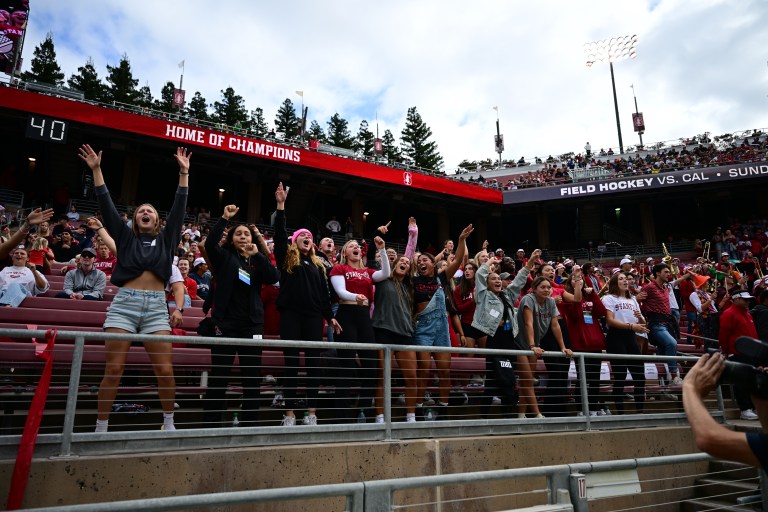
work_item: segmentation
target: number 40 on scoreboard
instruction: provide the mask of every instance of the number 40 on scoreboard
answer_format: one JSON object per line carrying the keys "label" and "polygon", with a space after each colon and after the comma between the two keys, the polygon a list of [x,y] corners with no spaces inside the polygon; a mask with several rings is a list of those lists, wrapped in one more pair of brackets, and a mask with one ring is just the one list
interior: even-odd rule
{"label": "number 40 on scoreboard", "polygon": [[26,138],[48,141],[61,144],[66,143],[68,132],[68,124],[66,121],[33,114],[29,114],[26,128]]}

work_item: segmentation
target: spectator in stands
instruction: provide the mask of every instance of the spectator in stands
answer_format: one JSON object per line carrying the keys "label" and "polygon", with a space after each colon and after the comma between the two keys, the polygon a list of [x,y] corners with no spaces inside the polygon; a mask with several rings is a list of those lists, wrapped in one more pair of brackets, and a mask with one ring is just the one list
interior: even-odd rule
{"label": "spectator in stands", "polygon": [[197,296],[201,299],[205,300],[207,298],[211,284],[211,274],[208,269],[208,265],[203,257],[197,257],[193,263],[193,270],[189,275],[190,278],[194,280],[197,286]]}
{"label": "spectator in stands", "polygon": [[74,223],[79,221],[80,219],[80,215],[77,211],[75,204],[72,204],[70,208],[69,212],[67,212],[66,216],[69,222]]}
{"label": "spectator in stands", "polygon": [[[643,302],[643,307],[649,331],[649,341],[657,346],[657,355],[677,356],[677,341],[673,335],[677,326],[671,311],[669,296],[666,286],[672,274],[668,265],[661,263],[652,267],[652,280],[641,289],[648,295]],[[679,375],[679,366],[674,362],[670,364],[671,384],[677,386],[682,385],[682,380]]]}
{"label": "spectator in stands", "polygon": [[763,289],[758,297],[759,303],[750,311],[755,325],[758,338],[763,341],[768,341],[768,290]]}
{"label": "spectator in stands", "polygon": [[589,158],[591,157],[591,144],[588,142],[587,142],[584,148],[586,157]]}
{"label": "spectator in stands", "polygon": [[[189,159],[191,155],[185,148],[177,148],[175,155],[179,168],[179,183],[174,202],[168,217],[168,227],[161,232],[159,215],[152,205],[142,204],[135,211],[132,227],[128,227],[121,219],[111,199],[100,167],[102,152],[97,153],[86,143],[80,148],[79,155],[92,171],[95,191],[106,226],[97,226],[97,232],[106,231],[114,239],[118,261],[111,278],[113,284],[120,287],[107,314],[104,328],[109,333],[170,335],[171,330],[163,288],[170,275],[173,248],[177,245],[188,193]],[[107,432],[110,410],[117,393],[131,341],[107,340],[105,344],[106,362],[104,377],[100,386],[96,432]],[[158,388],[164,420],[162,429],[175,431],[174,420],[175,380],[173,376],[171,344],[158,342],[145,342],[144,346],[150,357],[158,382]],[[183,308],[174,311],[171,318],[173,326],[181,325]]]}
{"label": "spectator in stands", "polygon": [[[730,356],[733,361],[749,364],[753,363],[750,358],[737,352],[735,342],[740,336],[746,336],[754,338],[758,337],[754,321],[748,310],[750,299],[755,298],[746,291],[740,291],[731,295],[733,305],[722,314],[720,321],[719,343],[723,354]],[[754,409],[754,405],[748,393],[739,386],[734,386],[734,396],[741,412],[740,418],[746,420],[757,420],[758,416]]]}
{"label": "spectator in stands", "polygon": [[[608,328],[606,339],[606,351],[610,354],[623,354],[639,355],[641,352],[635,338],[636,334],[649,332],[638,302],[630,293],[626,274],[619,272],[612,276],[608,284],[608,293],[601,299],[606,310],[606,321]],[[632,378],[636,412],[642,413],[644,409],[645,395],[645,373],[643,361],[620,359],[615,359],[610,361],[614,379],[613,390],[613,399],[619,414],[624,414],[624,390],[627,370]]]}
{"label": "spectator in stands", "polygon": [[45,293],[49,287],[48,280],[29,262],[27,251],[22,248],[17,248],[12,255],[12,265],[0,270],[0,307],[18,307],[27,296]]}
{"label": "spectator in stands", "polygon": [[[527,265],[520,270],[508,288],[503,288],[500,276],[493,268],[499,266],[495,256],[479,267],[475,275],[475,284],[474,297],[477,304],[471,326],[487,336],[486,348],[512,350],[521,348],[517,342],[518,328],[517,312],[514,306],[541,251],[535,250],[531,256]],[[517,372],[519,380],[519,399],[518,414],[524,417],[528,406],[536,417],[541,417],[536,399],[533,393],[533,376],[529,367],[529,356],[517,356]],[[500,396],[502,405],[509,407],[514,407],[514,391],[509,384],[505,385],[503,377],[497,369],[495,359],[486,355],[486,369],[485,392],[487,400],[492,400],[492,396]]]}
{"label": "spectator in stands", "polygon": [[346,221],[345,224],[345,237],[347,241],[351,240],[354,236],[354,224],[350,216]]}
{"label": "spectator in stands", "polygon": [[177,266],[182,276],[185,290],[185,296],[184,307],[191,307],[191,300],[197,300],[197,282],[189,276],[190,270],[190,262],[186,259],[180,259],[177,264]]}
{"label": "spectator in stands", "polygon": [[330,232],[332,236],[338,235],[341,231],[341,225],[336,218],[336,216],[332,216],[330,220],[325,225],[326,229]]}
{"label": "spectator in stands", "polygon": [[444,241],[444,245],[442,251],[435,256],[435,261],[447,260],[453,253],[454,248],[454,244],[453,240],[448,239]]}
{"label": "spectator in stands", "polygon": [[52,248],[54,255],[56,261],[60,263],[66,263],[72,260],[80,251],[76,244],[74,242],[71,232],[68,230],[61,232],[60,238],[60,242],[55,243]]}
{"label": "spectator in stands", "polygon": [[38,230],[38,236],[41,238],[46,238],[49,243],[49,247],[53,242],[53,238],[49,222],[45,221],[40,224]]}
{"label": "spectator in stands", "polygon": [[[288,193],[280,182],[275,192],[276,204],[275,229],[275,263],[281,274],[277,306],[280,316],[280,336],[282,340],[323,341],[323,321],[333,327],[335,333],[340,332],[339,324],[332,315],[328,280],[323,262],[315,253],[311,231],[304,229],[294,231],[289,244],[286,228],[285,204]],[[297,405],[298,374],[300,363],[300,351],[304,351],[305,357],[307,414],[304,418],[304,425],[317,425],[317,410],[321,379],[321,350],[288,346],[283,349],[285,362],[285,372],[283,391],[286,408],[282,422],[282,426],[293,426],[296,422],[294,411]]]}
{"label": "spectator in stands", "polygon": [[[415,323],[414,338],[416,346],[429,347],[449,347],[450,343],[444,285],[455,273],[464,257],[466,249],[466,239],[474,229],[470,223],[461,233],[458,240],[458,248],[454,260],[442,271],[438,271],[434,256],[428,253],[419,254],[416,262],[417,274],[414,278],[414,319]],[[432,357],[434,357],[439,381],[439,395],[438,406],[447,406],[450,389],[450,352],[417,352],[418,368],[418,399],[422,399],[427,386],[431,379]]]}
{"label": "spectator in stands", "polygon": [[113,253],[110,250],[107,244],[100,242],[97,247],[97,257],[94,266],[105,273],[110,278],[117,263],[117,259]]}
{"label": "spectator in stands", "polygon": [[[224,244],[220,246],[218,242],[227,224],[240,210],[235,204],[224,206],[222,215],[213,228],[205,243],[205,250],[216,276],[216,285],[211,291],[213,308],[212,317],[216,327],[216,336],[249,339],[263,335],[264,312],[261,297],[262,285],[278,282],[281,273],[270,262],[264,240],[243,223],[229,229]],[[261,347],[250,345],[230,345],[215,343],[211,346],[212,368],[203,406],[203,421],[207,427],[221,426],[222,414],[226,409],[226,390],[236,354],[238,356],[243,393],[241,424],[253,424],[258,418],[258,400],[260,392]]]}
{"label": "spectator in stands", "polygon": [[[379,282],[375,288],[375,306],[372,323],[376,343],[413,346],[413,324],[411,319],[413,291],[411,273],[411,259],[415,251],[418,229],[415,220],[412,216],[409,220],[409,236],[405,254],[395,260],[389,279]],[[417,363],[416,352],[411,350],[394,350],[393,354],[403,378],[405,391],[406,422],[416,422],[417,384]],[[382,377],[379,382],[376,393],[376,423],[384,423],[384,377],[383,373],[384,353],[379,353]]]}
{"label": "spectator in stands", "polygon": [[[190,242],[199,241],[201,237],[201,233],[199,230],[197,225],[193,224],[182,233],[186,236],[183,237],[185,244]],[[188,245],[186,248],[189,249]]]}
{"label": "spectator in stands", "polygon": [[683,404],[698,448],[716,458],[737,461],[757,467],[762,467],[763,471],[768,470],[768,438],[764,432],[768,431],[768,400],[755,396],[751,397],[756,407],[755,419],[760,419],[763,433],[751,432],[747,433],[735,431],[718,423],[712,418],[703,401],[706,396],[719,384],[720,378],[725,368],[725,359],[722,354],[704,354],[691,369],[685,379],[683,387]]}
{"label": "spectator in stands", "polygon": [[45,274],[50,272],[51,263],[54,261],[54,254],[48,246],[48,239],[35,235],[31,244],[29,247],[27,247],[30,262],[35,265],[37,270]]}
{"label": "spectator in stands", "polygon": [[69,225],[68,218],[65,214],[58,216],[58,222],[53,226],[51,235],[55,238],[60,237],[64,231],[71,231],[71,226]]}
{"label": "spectator in stands", "polygon": [[[569,361],[559,357],[548,357],[547,352],[563,352],[569,360],[572,356],[572,351],[566,346],[558,319],[560,315],[552,295],[552,282],[544,276],[538,276],[531,285],[531,291],[520,300],[518,315],[519,332],[518,337],[518,347],[526,346],[544,360],[549,378],[545,394],[544,407],[545,416],[564,416],[567,402],[567,377],[569,365]],[[540,353],[534,350],[538,348]]]}
{"label": "spectator in stands", "polygon": [[200,207],[200,211],[198,215],[198,219],[197,220],[198,224],[203,226],[207,225],[210,220],[210,213],[205,209]]}
{"label": "spectator in stands", "polygon": [[[364,267],[362,249],[356,240],[350,240],[342,246],[340,263],[334,266],[330,273],[331,283],[339,299],[339,307],[336,318],[340,326],[340,331],[335,337],[335,341],[341,342],[362,343],[374,341],[374,336],[370,314],[370,303],[374,300],[373,289],[374,284],[388,279],[391,272],[386,252],[384,240],[377,236],[374,240],[377,250],[381,255],[381,270]],[[341,366],[338,370],[336,389],[337,404],[342,420],[352,420],[349,409],[350,404],[351,384],[355,372],[356,358],[360,363],[359,379],[360,389],[358,404],[367,407],[371,402],[379,375],[379,364],[376,350],[347,350],[337,349],[338,361]]]}
{"label": "spectator in stands", "polygon": [[76,300],[102,300],[107,281],[106,274],[94,267],[94,261],[96,257],[96,251],[90,247],[82,251],[80,255],[81,261],[79,267],[69,271],[65,276],[63,291],[56,295],[57,298],[66,298]]}
{"label": "spectator in stands", "polygon": [[[476,308],[475,296],[476,276],[475,263],[471,261],[464,266],[464,273],[458,284],[454,290],[454,301],[460,316],[462,336],[460,338],[459,345],[465,348],[486,347],[487,335],[481,331],[472,326],[474,315]],[[475,354],[468,354],[467,357],[473,357]]]}
{"label": "spectator in stands", "polygon": [[[566,280],[564,286],[565,291],[572,295],[572,299],[567,299],[557,306],[564,318],[570,344],[570,348],[578,352],[595,353],[599,354],[606,348],[605,339],[599,320],[606,317],[606,310],[597,293],[597,289],[585,282],[585,273],[575,273]],[[601,359],[597,358],[585,358],[584,363],[587,386],[587,397],[582,397],[582,402],[586,402],[589,415],[598,415],[600,387]]]}

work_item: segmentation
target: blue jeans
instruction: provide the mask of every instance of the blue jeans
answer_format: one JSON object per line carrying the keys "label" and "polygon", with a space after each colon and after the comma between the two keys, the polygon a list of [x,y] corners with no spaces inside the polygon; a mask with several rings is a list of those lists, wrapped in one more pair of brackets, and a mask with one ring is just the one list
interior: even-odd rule
{"label": "blue jeans", "polygon": [[[663,324],[653,324],[649,327],[650,331],[649,336],[649,341],[653,344],[657,346],[657,354],[664,356],[673,356],[677,355],[677,341],[671,334],[667,325]],[[671,373],[679,375],[679,369],[677,363],[673,362],[669,365]]]}

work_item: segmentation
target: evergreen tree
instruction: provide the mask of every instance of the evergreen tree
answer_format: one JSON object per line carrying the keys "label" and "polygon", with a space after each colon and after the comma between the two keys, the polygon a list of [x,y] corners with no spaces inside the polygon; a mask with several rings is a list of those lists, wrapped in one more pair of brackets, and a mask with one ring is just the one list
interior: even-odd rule
{"label": "evergreen tree", "polygon": [[189,101],[186,111],[186,115],[191,118],[201,121],[206,121],[210,119],[208,112],[208,105],[206,100],[199,91],[196,91],[191,101]]}
{"label": "evergreen tree", "polygon": [[148,83],[139,89],[136,104],[141,107],[147,108],[151,108],[153,103],[153,99],[152,95],[151,90]]}
{"label": "evergreen tree", "polygon": [[386,129],[382,138],[382,156],[386,158],[389,163],[396,163],[402,161],[402,158],[400,150],[392,133],[389,129]]}
{"label": "evergreen tree", "polygon": [[374,152],[374,143],[375,135],[370,131],[367,120],[362,120],[355,141],[354,149],[361,151],[364,156],[373,156]]}
{"label": "evergreen tree", "polygon": [[214,121],[222,123],[232,127],[248,128],[250,121],[242,96],[236,94],[232,87],[228,87],[221,91],[222,97],[222,101],[214,101],[213,106],[214,113],[212,117]]}
{"label": "evergreen tree", "polygon": [[251,129],[256,135],[261,136],[266,135],[269,131],[268,125],[265,120],[263,110],[261,107],[257,107],[257,108],[251,111],[251,116],[250,123]]}
{"label": "evergreen tree", "polygon": [[65,76],[57,62],[52,32],[48,32],[44,41],[34,49],[33,56],[31,63],[31,71],[22,73],[21,78],[24,80],[31,80],[52,85],[58,87],[63,85]]}
{"label": "evergreen tree", "polygon": [[161,90],[160,98],[154,100],[153,104],[153,108],[160,111],[170,113],[174,112],[178,109],[173,104],[175,87],[174,82],[168,81]]}
{"label": "evergreen tree", "polygon": [[85,65],[78,68],[77,73],[72,75],[67,82],[70,87],[82,91],[86,100],[100,101],[104,100],[107,88],[105,84],[101,81],[95,68],[93,60],[89,57]]}
{"label": "evergreen tree", "polygon": [[117,66],[107,66],[108,75],[105,80],[110,84],[107,91],[107,100],[112,101],[129,104],[136,104],[140,96],[140,92],[136,90],[139,80],[133,78],[131,67],[127,54],[124,54]]}
{"label": "evergreen tree", "polygon": [[405,156],[409,157],[416,166],[426,169],[433,170],[437,170],[441,168],[443,164],[443,157],[439,154],[436,142],[428,140],[432,137],[432,131],[426,124],[418,113],[416,107],[412,107],[407,110],[406,125],[401,134],[401,144],[402,152]]}
{"label": "evergreen tree", "polygon": [[317,140],[322,143],[327,143],[327,138],[325,133],[323,129],[319,123],[315,120],[311,121],[309,129],[307,130],[307,134],[308,138],[312,139],[313,138]]}
{"label": "evergreen tree", "polygon": [[278,110],[275,120],[275,130],[278,132],[283,132],[287,139],[299,135],[299,126],[300,122],[298,118],[292,102],[290,98],[286,98]]}
{"label": "evergreen tree", "polygon": [[327,123],[328,128],[327,133],[327,137],[328,143],[336,147],[352,149],[354,144],[354,140],[348,127],[348,122],[337,113],[335,113]]}

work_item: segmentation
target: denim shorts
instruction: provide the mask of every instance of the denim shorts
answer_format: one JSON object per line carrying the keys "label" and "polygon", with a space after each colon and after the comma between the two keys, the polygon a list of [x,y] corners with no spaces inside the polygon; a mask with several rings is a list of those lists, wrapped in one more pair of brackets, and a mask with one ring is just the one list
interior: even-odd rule
{"label": "denim shorts", "polygon": [[445,311],[438,308],[426,314],[421,314],[416,317],[413,338],[414,344],[418,346],[435,347],[450,347],[450,337],[448,327],[448,319]]}
{"label": "denim shorts", "polygon": [[160,331],[170,331],[169,315],[164,291],[158,291],[140,290],[121,288],[113,299],[108,311],[104,328],[118,328],[134,334],[148,334]]}

